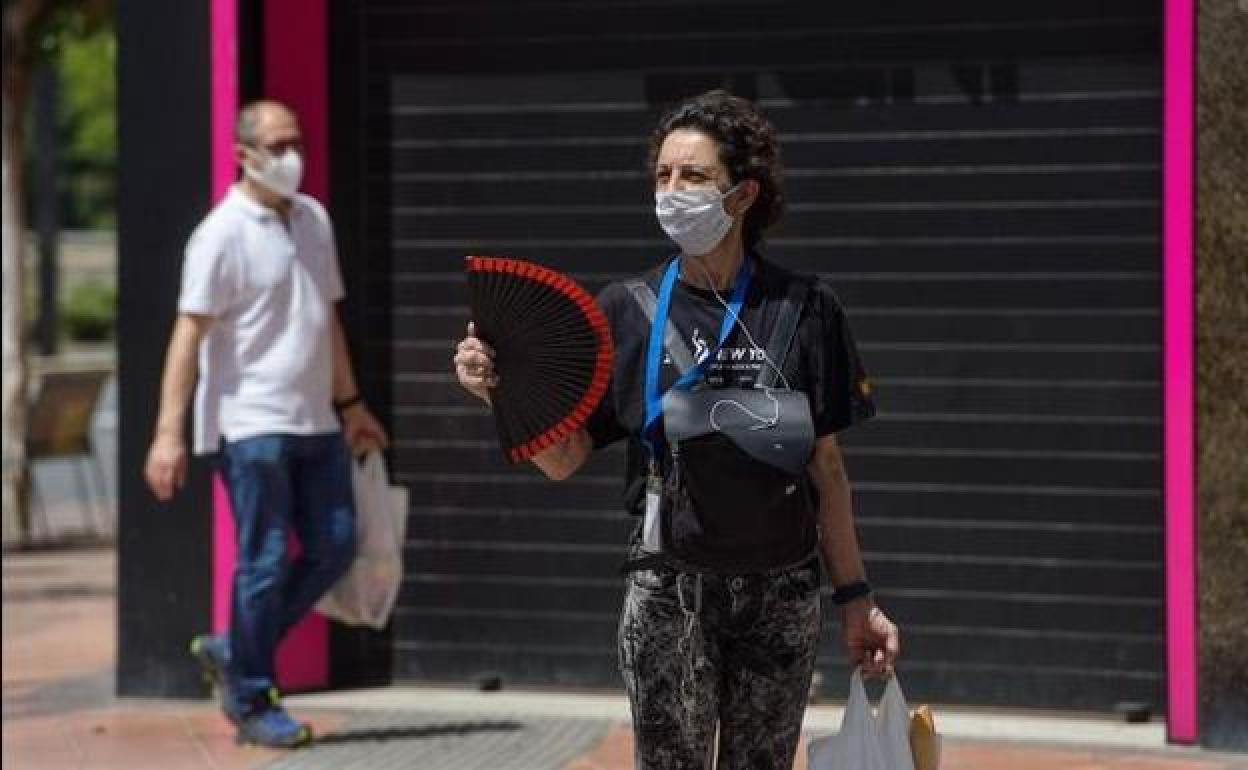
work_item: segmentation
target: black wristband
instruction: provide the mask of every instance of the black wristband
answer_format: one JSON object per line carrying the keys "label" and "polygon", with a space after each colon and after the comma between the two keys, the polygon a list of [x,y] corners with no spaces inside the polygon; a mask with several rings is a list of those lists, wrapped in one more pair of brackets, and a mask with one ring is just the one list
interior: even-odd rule
{"label": "black wristband", "polygon": [[341,412],[359,403],[363,402],[363,396],[357,392],[356,394],[346,399],[339,401],[334,401],[333,406],[337,411]]}
{"label": "black wristband", "polygon": [[868,596],[872,591],[871,586],[864,580],[858,580],[835,588],[832,597],[833,604],[837,606],[842,606],[856,599]]}

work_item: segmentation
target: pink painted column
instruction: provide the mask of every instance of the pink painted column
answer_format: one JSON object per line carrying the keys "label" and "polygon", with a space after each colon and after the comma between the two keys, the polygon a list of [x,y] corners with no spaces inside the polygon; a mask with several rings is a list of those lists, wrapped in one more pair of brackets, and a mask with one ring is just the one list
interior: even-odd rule
{"label": "pink painted column", "polygon": [[291,105],[299,116],[305,141],[306,165],[302,191],[326,203],[330,187],[328,163],[329,157],[328,53],[327,0],[266,0],[264,16],[264,71],[263,86],[265,95]]}
{"label": "pink painted column", "polygon": [[[328,97],[326,0],[265,0],[263,24],[263,95],[289,104],[299,117],[305,143],[305,172],[302,191],[327,203],[329,189],[328,166]],[[290,690],[325,688],[329,682],[329,627],[325,618],[313,611],[293,628],[279,649],[277,667],[280,686]]]}
{"label": "pink painted column", "polygon": [[[233,125],[236,119],[239,95],[237,36],[238,25],[236,0],[211,0],[211,128],[212,198],[215,202],[223,197],[235,178],[236,168],[233,145]],[[230,610],[231,580],[234,560],[234,531],[228,497],[219,474],[213,473],[213,551],[212,624],[214,632],[223,632],[228,626]]]}
{"label": "pink painted column", "polygon": [[[328,123],[327,36],[325,0],[266,0],[264,16],[264,96],[287,102],[298,113],[305,136],[306,170],[303,190],[325,201],[328,194]],[[232,130],[238,107],[237,0],[212,0],[213,138],[213,198],[223,196],[236,176]],[[279,687],[291,691],[325,688],[329,682],[329,638],[327,620],[313,612],[292,629],[279,648],[277,666]],[[214,523],[213,569],[213,628],[219,632],[228,627],[232,576],[235,562],[235,533],[228,492],[218,474],[213,481]]]}
{"label": "pink painted column", "polygon": [[1168,740],[1178,743],[1195,743],[1198,738],[1198,649],[1195,480],[1194,461],[1194,324],[1193,197],[1195,0],[1166,0],[1164,21],[1163,296],[1164,340],[1164,497],[1166,524],[1166,605]]}

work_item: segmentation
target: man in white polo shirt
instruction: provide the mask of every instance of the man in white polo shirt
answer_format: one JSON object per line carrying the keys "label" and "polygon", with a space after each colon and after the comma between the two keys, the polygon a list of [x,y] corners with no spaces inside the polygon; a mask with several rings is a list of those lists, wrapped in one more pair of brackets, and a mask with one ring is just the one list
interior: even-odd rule
{"label": "man in white polo shirt", "polygon": [[[225,715],[239,727],[239,740],[284,748],[308,742],[310,729],[294,721],[279,704],[275,687],[275,652],[279,641],[350,565],[354,549],[354,511],[350,474],[351,452],[386,446],[387,435],[360,398],[335,305],[344,295],[332,226],[322,205],[298,191],[302,172],[302,138],[295,114],[280,102],[260,101],[241,110],[236,129],[236,150],[243,177],[195,230],[186,247],[178,311],[166,359],[158,419],[144,474],[157,499],[168,500],[183,482],[187,464],[184,420],[194,387],[194,453],[220,452],[220,469],[230,495],[238,535],[229,635],[195,637],[191,650],[218,686]],[[288,532],[296,532],[302,552],[288,560]]]}

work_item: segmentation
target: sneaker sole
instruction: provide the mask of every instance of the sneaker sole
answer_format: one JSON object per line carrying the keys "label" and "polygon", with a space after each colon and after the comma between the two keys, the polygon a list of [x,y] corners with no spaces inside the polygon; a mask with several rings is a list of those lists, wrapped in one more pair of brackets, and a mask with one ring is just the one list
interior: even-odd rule
{"label": "sneaker sole", "polygon": [[305,747],[313,742],[313,733],[309,727],[303,726],[293,741],[286,743],[275,743],[262,740],[242,730],[237,733],[235,739],[236,744],[240,746],[255,746],[264,748],[283,749],[295,749]]}

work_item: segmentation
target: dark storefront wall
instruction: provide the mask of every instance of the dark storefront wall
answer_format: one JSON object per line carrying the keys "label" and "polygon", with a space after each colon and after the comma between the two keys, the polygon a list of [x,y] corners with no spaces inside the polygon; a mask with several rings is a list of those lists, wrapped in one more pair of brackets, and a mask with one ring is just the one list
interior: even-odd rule
{"label": "dark storefront wall", "polygon": [[[340,3],[331,19],[335,211],[363,315],[361,369],[392,425],[396,477],[413,491],[407,578],[394,621],[396,680],[456,681],[498,671],[511,683],[617,686],[614,639],[622,581],[616,572],[631,523],[619,510],[621,452],[606,451],[573,480],[556,486],[529,468],[506,468],[492,440],[492,422],[450,381],[448,356],[467,319],[461,260],[466,253],[511,254],[566,269],[591,289],[655,263],[667,253],[651,212],[644,141],[663,105],[717,84],[758,100],[781,132],[790,209],[765,251],[786,265],[830,275],[848,308],[879,395],[880,418],[844,436],[870,574],[905,635],[904,682],[917,700],[1104,708],[1122,700],[1163,701],[1159,379],[1160,19],[1154,5],[1123,1],[1018,7],[996,3],[860,5],[667,2]],[[842,692],[845,672],[831,622],[819,658],[831,692]]]}

